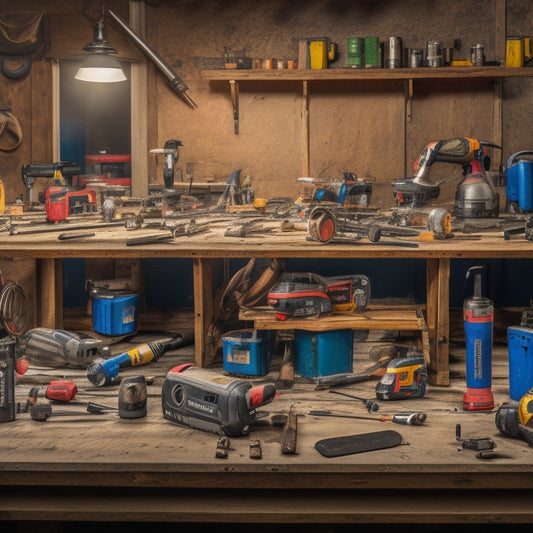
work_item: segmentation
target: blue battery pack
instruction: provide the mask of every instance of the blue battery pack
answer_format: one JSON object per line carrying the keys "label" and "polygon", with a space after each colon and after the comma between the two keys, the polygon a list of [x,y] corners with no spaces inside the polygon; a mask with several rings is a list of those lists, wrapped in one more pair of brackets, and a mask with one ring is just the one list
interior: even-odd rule
{"label": "blue battery pack", "polygon": [[320,332],[310,332],[302,330],[295,330],[295,372],[304,377],[317,377],[352,372],[353,366],[353,331],[349,329]]}
{"label": "blue battery pack", "polygon": [[115,295],[107,293],[104,295],[94,295],[92,298],[92,328],[98,333],[105,335],[121,335],[133,333],[137,330],[138,312],[138,294],[124,294],[122,293]]}
{"label": "blue battery pack", "polygon": [[245,376],[262,376],[268,374],[271,352],[273,349],[273,344],[272,340],[274,332],[266,330],[243,329],[228,332],[222,337],[223,349],[223,367],[224,371]]}

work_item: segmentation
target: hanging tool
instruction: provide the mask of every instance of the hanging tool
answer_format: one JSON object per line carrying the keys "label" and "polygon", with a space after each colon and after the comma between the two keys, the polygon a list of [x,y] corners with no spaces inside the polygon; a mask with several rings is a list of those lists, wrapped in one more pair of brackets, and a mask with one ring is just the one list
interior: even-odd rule
{"label": "hanging tool", "polygon": [[400,413],[392,415],[382,415],[378,417],[372,417],[352,415],[336,414],[326,410],[312,410],[307,414],[315,416],[346,418],[364,420],[371,420],[385,422],[392,422],[397,424],[406,425],[420,426],[426,421],[427,415],[422,412]]}
{"label": "hanging tool", "polygon": [[465,299],[463,306],[463,315],[466,338],[466,379],[467,389],[463,398],[463,407],[468,410],[491,410],[494,406],[494,398],[491,390],[492,370],[491,366],[492,362],[493,327],[494,317],[494,306],[492,300],[482,296],[482,281],[485,270],[485,266],[475,266],[468,269],[466,275],[467,280],[474,274],[474,293],[473,297]]}
{"label": "hanging tool", "polygon": [[98,386],[105,386],[110,385],[117,376],[120,369],[142,365],[155,361],[162,357],[167,351],[189,345],[193,342],[194,336],[192,332],[179,333],[169,341],[156,341],[148,343],[144,343],[126,352],[112,357],[108,359],[99,358],[95,359],[87,369],[87,377],[92,384]]}
{"label": "hanging tool", "polygon": [[172,190],[174,186],[174,168],[179,158],[179,153],[178,148],[184,144],[179,140],[167,140],[165,143],[164,148],[160,149],[151,149],[149,153],[158,154],[164,154],[165,164],[163,172],[164,185],[167,190]]}
{"label": "hanging tool", "polygon": [[397,358],[388,363],[385,373],[376,387],[376,397],[381,400],[396,400],[422,398],[425,394],[427,378],[427,371],[423,355]]}
{"label": "hanging tool", "polygon": [[106,350],[101,341],[84,334],[71,332],[64,330],[39,327],[30,330],[18,338],[17,350],[20,356],[34,364],[55,367],[69,366],[79,368],[87,368],[93,360]]}
{"label": "hanging tool", "polygon": [[370,414],[370,412],[375,412],[379,410],[379,405],[376,401],[356,396],[342,392],[338,391],[331,390],[328,392],[332,393],[345,396],[354,399],[359,400],[364,404]]}
{"label": "hanging tool", "polygon": [[180,98],[181,98],[191,107],[196,109],[197,105],[187,92],[189,88],[185,83],[173,70],[168,64],[124,22],[112,11],[108,9],[107,12],[119,25],[124,32],[128,35],[139,48],[154,64],[169,82]]}

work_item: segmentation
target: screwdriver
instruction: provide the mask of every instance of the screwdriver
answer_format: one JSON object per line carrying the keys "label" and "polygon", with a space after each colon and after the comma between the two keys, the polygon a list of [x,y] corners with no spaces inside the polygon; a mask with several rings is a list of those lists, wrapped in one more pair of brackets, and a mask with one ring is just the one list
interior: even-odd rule
{"label": "screwdriver", "polygon": [[71,401],[76,395],[78,391],[77,385],[71,381],[51,381],[46,388],[33,387],[29,393],[29,404],[35,404],[38,396],[44,393],[45,397],[50,400],[55,400],[65,402]]}
{"label": "screwdriver", "polygon": [[408,413],[399,413],[392,415],[384,415],[377,417],[372,417],[351,415],[335,414],[327,410],[311,410],[308,415],[320,416],[324,416],[344,418],[348,418],[366,420],[370,420],[386,422],[389,421],[397,424],[418,426],[423,424],[427,418],[426,414],[422,412]]}
{"label": "screwdriver", "polygon": [[379,409],[379,405],[376,401],[368,399],[338,391],[332,390],[328,391],[333,394],[343,395],[344,396],[361,401],[365,406],[367,409],[369,413],[374,411],[378,411]]}

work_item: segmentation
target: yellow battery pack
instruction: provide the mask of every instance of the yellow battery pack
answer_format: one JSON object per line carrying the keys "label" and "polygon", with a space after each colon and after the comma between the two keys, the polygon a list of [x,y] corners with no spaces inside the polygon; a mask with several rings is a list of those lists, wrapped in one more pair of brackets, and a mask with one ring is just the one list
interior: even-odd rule
{"label": "yellow battery pack", "polygon": [[523,62],[524,56],[522,39],[518,38],[510,38],[506,40],[506,67],[523,67]]}

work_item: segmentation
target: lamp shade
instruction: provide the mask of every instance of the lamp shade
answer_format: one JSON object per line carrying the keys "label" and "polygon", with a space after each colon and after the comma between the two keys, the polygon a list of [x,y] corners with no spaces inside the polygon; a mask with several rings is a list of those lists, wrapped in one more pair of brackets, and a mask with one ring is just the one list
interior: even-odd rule
{"label": "lamp shade", "polygon": [[91,53],[86,57],[75,76],[75,79],[90,82],[111,83],[123,81],[127,79],[123,71],[119,61],[105,53]]}

